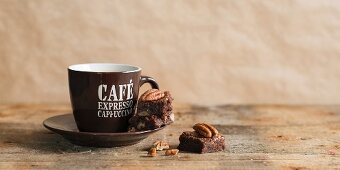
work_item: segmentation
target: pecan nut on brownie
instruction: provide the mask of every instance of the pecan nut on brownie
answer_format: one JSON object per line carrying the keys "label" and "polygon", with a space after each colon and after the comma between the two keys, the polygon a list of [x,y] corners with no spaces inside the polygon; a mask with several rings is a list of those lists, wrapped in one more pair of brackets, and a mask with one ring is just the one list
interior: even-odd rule
{"label": "pecan nut on brownie", "polygon": [[174,121],[174,115],[172,111],[173,107],[172,108],[172,103],[173,99],[169,91],[163,91],[156,89],[150,89],[141,95],[138,101],[137,112],[130,118],[129,123],[130,123],[129,130],[130,132],[139,131],[149,130],[158,128],[162,126],[170,124]]}
{"label": "pecan nut on brownie", "polygon": [[179,138],[180,143],[178,147],[179,150],[184,151],[198,153],[206,153],[222,151],[225,149],[225,139],[217,130],[217,129],[210,125],[205,123],[197,123],[199,124],[195,124],[193,128],[196,131],[187,131],[182,133]]}

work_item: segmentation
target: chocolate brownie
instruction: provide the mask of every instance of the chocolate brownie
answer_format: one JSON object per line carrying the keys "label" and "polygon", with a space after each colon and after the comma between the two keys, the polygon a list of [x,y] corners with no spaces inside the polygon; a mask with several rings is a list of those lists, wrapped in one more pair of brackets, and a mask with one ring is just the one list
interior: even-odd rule
{"label": "chocolate brownie", "polygon": [[129,131],[139,131],[155,129],[168,124],[172,123],[174,120],[174,115],[172,111],[172,103],[173,99],[169,91],[163,91],[156,89],[151,89],[142,94],[138,101],[137,108],[137,112],[131,117],[129,121],[130,125],[129,127]]}
{"label": "chocolate brownie", "polygon": [[179,138],[180,142],[178,149],[185,151],[200,153],[205,153],[221,151],[225,149],[225,141],[224,137],[220,134],[216,128],[206,123],[198,123],[193,126],[193,129],[196,131],[190,132],[183,132]]}
{"label": "chocolate brownie", "polygon": [[213,137],[209,138],[204,137],[195,131],[191,132],[190,131],[186,131],[181,134],[179,138],[180,143],[178,147],[179,150],[184,151],[199,153],[208,153],[221,151],[225,149],[225,138],[221,135],[211,136]]}

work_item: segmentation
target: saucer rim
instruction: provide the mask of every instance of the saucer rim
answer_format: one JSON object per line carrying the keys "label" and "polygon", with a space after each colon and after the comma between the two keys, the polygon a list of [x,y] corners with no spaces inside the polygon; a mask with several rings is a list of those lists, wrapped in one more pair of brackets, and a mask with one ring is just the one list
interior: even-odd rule
{"label": "saucer rim", "polygon": [[146,134],[158,131],[164,129],[167,125],[162,126],[158,128],[149,130],[133,132],[111,132],[113,133],[107,132],[85,132],[79,131],[78,127],[77,129],[78,131],[69,130],[61,129],[49,126],[48,126],[46,122],[50,119],[57,117],[72,115],[72,113],[67,113],[65,114],[57,115],[46,118],[42,123],[45,128],[54,132],[58,131],[64,133],[75,133],[79,134],[84,135],[109,136],[117,136],[134,135],[139,135]]}

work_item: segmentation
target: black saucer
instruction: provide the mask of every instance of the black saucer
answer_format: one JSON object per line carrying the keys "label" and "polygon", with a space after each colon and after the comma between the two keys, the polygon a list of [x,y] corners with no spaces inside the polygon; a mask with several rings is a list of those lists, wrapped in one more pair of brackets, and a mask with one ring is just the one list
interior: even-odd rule
{"label": "black saucer", "polygon": [[51,117],[45,120],[43,124],[46,128],[56,133],[61,135],[72,143],[77,145],[95,147],[110,147],[125,146],[135,144],[146,138],[151,134],[164,128],[165,126],[156,129],[144,131],[136,132],[109,133],[105,133],[83,132],[79,132],[72,114],[65,114]]}

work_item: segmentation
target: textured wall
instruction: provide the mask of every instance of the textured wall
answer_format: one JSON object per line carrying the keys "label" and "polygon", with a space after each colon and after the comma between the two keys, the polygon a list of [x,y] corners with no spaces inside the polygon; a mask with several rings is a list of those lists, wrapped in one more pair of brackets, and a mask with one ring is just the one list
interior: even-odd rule
{"label": "textured wall", "polygon": [[208,104],[235,103],[340,103],[340,1],[307,0],[303,1],[219,1],[211,0],[201,1],[195,0],[189,1],[157,0],[153,1],[137,0],[118,1],[66,0],[0,0],[0,103],[29,102],[69,102],[66,66],[77,63],[100,62],[126,63],[142,66],[144,74],[152,76],[159,81],[162,88],[171,90],[177,102]]}

